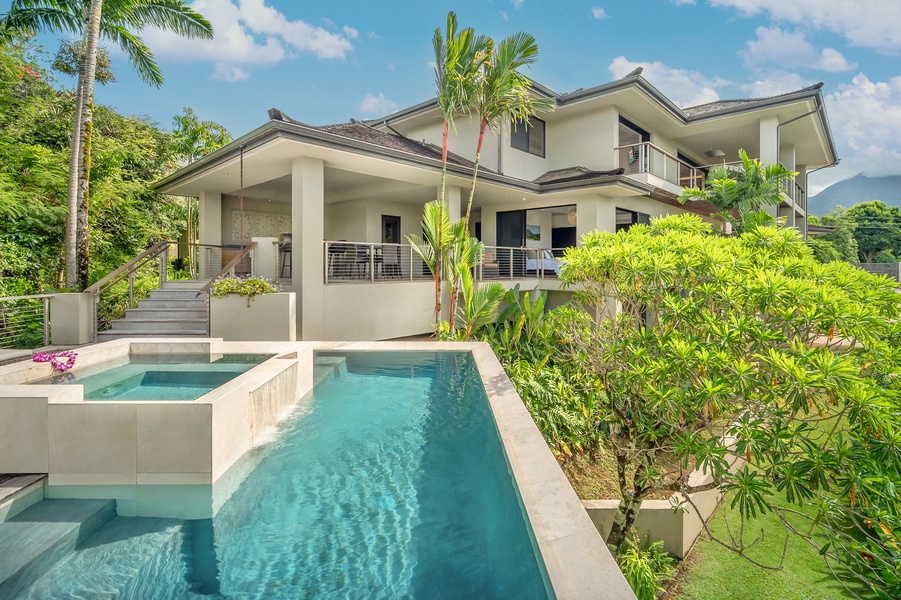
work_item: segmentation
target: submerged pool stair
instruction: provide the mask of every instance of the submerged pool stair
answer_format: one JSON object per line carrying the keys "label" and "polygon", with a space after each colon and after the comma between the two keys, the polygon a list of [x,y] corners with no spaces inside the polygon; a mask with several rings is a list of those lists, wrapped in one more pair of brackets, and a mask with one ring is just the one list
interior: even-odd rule
{"label": "submerged pool stair", "polygon": [[161,289],[152,291],[149,298],[140,301],[137,308],[127,310],[125,318],[113,321],[109,330],[99,332],[97,338],[98,342],[127,337],[208,337],[208,298],[206,294],[198,295],[198,291],[206,284],[206,280],[166,281]]}
{"label": "submerged pool stair", "polygon": [[45,499],[0,524],[0,598],[18,598],[22,592],[61,559],[72,552],[76,546],[116,516],[115,502],[111,500],[49,500]]}

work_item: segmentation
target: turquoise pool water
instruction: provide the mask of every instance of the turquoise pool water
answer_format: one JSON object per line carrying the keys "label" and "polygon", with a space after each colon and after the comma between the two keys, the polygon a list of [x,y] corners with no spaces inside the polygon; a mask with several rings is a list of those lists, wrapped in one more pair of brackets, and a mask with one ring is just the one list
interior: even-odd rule
{"label": "turquoise pool water", "polygon": [[[467,352],[415,353],[348,353],[346,362],[316,385],[309,403],[286,424],[277,441],[261,452],[257,466],[212,519],[195,521],[118,517],[103,527],[26,589],[23,598],[92,598],[102,591],[105,597],[153,599],[237,598],[260,599],[301,598],[549,598],[542,572],[474,361]],[[334,365],[334,355],[319,358]]]}
{"label": "turquoise pool water", "polygon": [[133,355],[107,365],[99,365],[76,371],[60,374],[38,381],[33,384],[84,384],[84,399],[92,401],[131,400],[194,400],[240,375],[271,357],[271,354],[234,354],[220,355],[186,354],[150,354],[146,355]]}

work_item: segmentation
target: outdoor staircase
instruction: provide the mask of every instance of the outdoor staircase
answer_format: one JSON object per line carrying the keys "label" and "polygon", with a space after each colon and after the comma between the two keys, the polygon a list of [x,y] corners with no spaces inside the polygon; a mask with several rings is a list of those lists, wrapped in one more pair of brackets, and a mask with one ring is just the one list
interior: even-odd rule
{"label": "outdoor staircase", "polygon": [[165,282],[160,290],[152,290],[149,298],[139,301],[137,308],[127,310],[125,318],[113,321],[109,330],[98,332],[97,338],[98,342],[127,337],[208,337],[208,298],[206,293],[198,294],[199,290],[209,281],[203,280]]}

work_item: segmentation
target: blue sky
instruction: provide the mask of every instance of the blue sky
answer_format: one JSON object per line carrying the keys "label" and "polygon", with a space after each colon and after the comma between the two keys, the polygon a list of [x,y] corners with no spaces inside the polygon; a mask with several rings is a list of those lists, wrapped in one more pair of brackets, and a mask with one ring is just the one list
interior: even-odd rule
{"label": "blue sky", "polygon": [[[435,28],[443,25],[448,10],[456,10],[461,24],[498,39],[523,29],[537,37],[541,56],[528,75],[559,93],[608,82],[642,65],[646,79],[683,107],[719,99],[769,96],[824,81],[827,109],[842,162],[838,168],[821,171],[811,179],[811,192],[859,172],[876,175],[901,173],[901,2],[894,0],[621,0],[612,1],[465,0],[449,3],[418,0],[383,2],[303,2],[295,0],[194,0],[191,4],[212,22],[218,35],[212,42],[188,41],[153,30],[142,34],[159,61],[167,82],[157,90],[140,81],[120,54],[112,51],[117,82],[97,89],[96,99],[127,114],[145,115],[167,128],[175,114],[190,105],[201,118],[218,121],[236,137],[266,122],[269,107],[277,107],[295,119],[315,125],[376,117],[433,97],[431,36]],[[56,50],[57,38],[42,35],[39,39],[51,55]],[[0,0],[0,13],[8,9],[10,0]]]}

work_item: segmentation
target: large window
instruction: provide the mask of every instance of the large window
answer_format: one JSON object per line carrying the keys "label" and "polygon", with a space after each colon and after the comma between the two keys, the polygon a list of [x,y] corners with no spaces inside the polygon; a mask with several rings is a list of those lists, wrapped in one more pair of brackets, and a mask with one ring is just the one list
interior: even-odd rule
{"label": "large window", "polygon": [[534,117],[530,117],[527,123],[522,121],[514,121],[511,134],[511,144],[513,148],[541,157],[545,157],[545,121]]}

